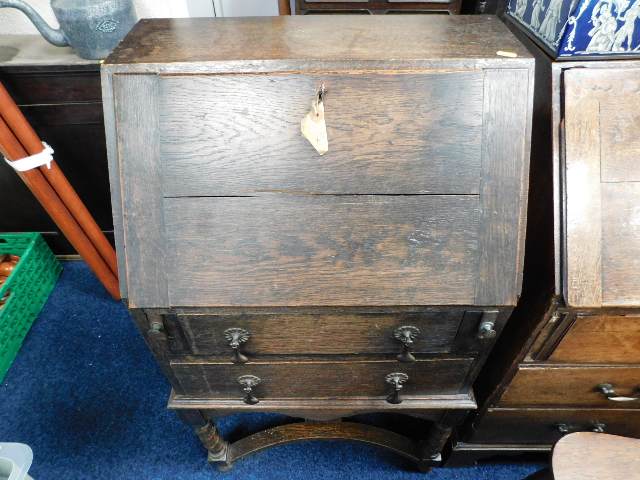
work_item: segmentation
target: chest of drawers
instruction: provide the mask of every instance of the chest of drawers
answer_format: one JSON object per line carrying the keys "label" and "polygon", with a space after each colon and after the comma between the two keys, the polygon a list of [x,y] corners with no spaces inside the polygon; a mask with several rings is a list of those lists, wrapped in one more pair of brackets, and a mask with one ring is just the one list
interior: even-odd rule
{"label": "chest of drawers", "polygon": [[[497,19],[489,17],[346,17],[338,16],[237,19],[147,20],[140,22],[102,67],[115,224],[122,294],[172,385],[170,406],[195,427],[213,461],[228,465],[244,455],[273,444],[312,438],[349,438],[392,448],[425,468],[437,463],[452,426],[475,406],[471,384],[517,300],[520,290],[528,172],[528,158],[533,64],[531,58]],[[231,444],[220,437],[213,421],[217,416],[240,412],[277,412],[308,420],[268,430]],[[355,421],[325,422],[365,413],[403,413],[426,420],[418,440]],[[323,108],[329,150],[322,156],[301,133],[301,121],[312,108]]]}
{"label": "chest of drawers", "polygon": [[640,147],[636,132],[640,126],[640,61],[629,59],[598,61],[554,61],[538,50],[536,66],[536,112],[532,149],[532,203],[540,212],[530,209],[523,297],[489,364],[478,381],[480,405],[479,413],[468,425],[454,451],[474,457],[506,452],[548,451],[563,434],[576,431],[598,431],[640,437],[640,281],[640,228],[638,222],[640,199],[640,171],[636,160]]}

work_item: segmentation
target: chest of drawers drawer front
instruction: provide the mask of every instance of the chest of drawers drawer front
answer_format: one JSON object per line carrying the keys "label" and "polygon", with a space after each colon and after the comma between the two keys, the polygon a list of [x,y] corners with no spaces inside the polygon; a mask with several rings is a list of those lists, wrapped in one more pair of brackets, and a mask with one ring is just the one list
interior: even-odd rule
{"label": "chest of drawers drawer front", "polygon": [[[500,407],[545,405],[580,406],[615,408],[640,408],[640,399],[634,399],[640,391],[640,367],[636,366],[613,367],[589,366],[530,366],[520,369],[500,400]],[[602,385],[609,385],[613,391],[607,396],[603,390]]]}
{"label": "chest of drawers drawer front", "polygon": [[[481,157],[483,72],[476,71],[426,74],[314,74],[174,76],[161,77],[162,98],[160,104],[160,146],[163,163],[165,196],[245,195],[264,191],[353,194],[410,194],[414,193],[477,194],[479,190]],[[329,146],[328,152],[322,158],[300,133],[300,123],[321,85],[325,86],[324,104]]]}
{"label": "chest of drawers drawer front", "polygon": [[400,398],[439,394],[456,394],[462,391],[472,363],[473,359],[453,359],[421,360],[408,364],[399,364],[395,361],[291,361],[267,363],[252,362],[241,365],[224,362],[185,359],[171,361],[171,367],[183,390],[184,395],[196,397],[235,398],[240,402],[244,396],[239,377],[246,375],[258,377],[261,381],[251,392],[259,399],[297,398],[386,398],[394,389],[386,380],[387,375],[398,372],[408,376],[402,387]]}
{"label": "chest of drawers drawer front", "polygon": [[241,346],[241,352],[251,358],[263,355],[294,355],[317,354],[329,355],[366,354],[399,354],[404,346],[394,335],[399,328],[406,327],[413,331],[410,350],[415,353],[447,353],[453,350],[462,315],[461,311],[444,311],[439,313],[355,314],[327,315],[291,314],[225,316],[221,315],[178,315],[178,322],[184,332],[192,352],[197,355],[231,356],[233,352],[224,333],[229,329],[239,328],[247,332],[248,338]]}
{"label": "chest of drawers drawer front", "polygon": [[165,198],[165,218],[169,252],[177,252],[167,263],[169,299],[173,306],[253,306],[376,305],[473,304],[477,272],[479,207],[477,196],[403,196],[397,197],[289,196],[272,195],[254,198]]}
{"label": "chest of drawers drawer front", "polygon": [[476,425],[470,441],[475,443],[506,444],[510,443],[523,444],[553,444],[566,434],[580,431],[585,432],[603,432],[611,434],[640,438],[640,410],[616,409],[509,409],[489,409]]}
{"label": "chest of drawers drawer front", "polygon": [[640,364],[640,316],[589,315],[577,317],[550,356],[549,361],[556,363]]}

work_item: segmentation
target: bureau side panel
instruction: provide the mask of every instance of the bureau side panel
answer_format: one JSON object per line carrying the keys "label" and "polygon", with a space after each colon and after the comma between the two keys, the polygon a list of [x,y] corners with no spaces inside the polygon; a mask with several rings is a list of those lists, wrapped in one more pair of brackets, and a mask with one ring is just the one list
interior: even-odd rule
{"label": "bureau side panel", "polygon": [[113,83],[116,129],[123,214],[124,261],[129,303],[130,308],[161,307],[168,305],[167,282],[165,261],[166,257],[162,204],[163,200],[159,157],[158,80],[157,75],[114,75]]}
{"label": "bureau side panel", "polygon": [[485,70],[483,118],[482,161],[482,176],[480,188],[481,213],[479,239],[480,250],[478,279],[475,295],[475,303],[482,305],[516,305],[521,288],[524,253],[524,236],[526,220],[529,156],[530,115],[532,96],[530,85],[534,81],[528,69]]}

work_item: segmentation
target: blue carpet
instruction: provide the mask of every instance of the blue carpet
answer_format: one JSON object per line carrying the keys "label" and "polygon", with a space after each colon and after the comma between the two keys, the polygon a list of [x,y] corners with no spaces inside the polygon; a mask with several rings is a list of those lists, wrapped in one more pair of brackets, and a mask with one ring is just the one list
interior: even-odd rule
{"label": "blue carpet", "polygon": [[[66,262],[61,278],[39,318],[34,324],[19,355],[0,388],[0,441],[26,442],[34,449],[34,463],[29,473],[37,480],[114,479],[226,479],[349,479],[353,478],[494,480],[523,478],[538,468],[534,464],[511,464],[451,469],[435,469],[428,477],[410,470],[403,460],[388,452],[349,442],[304,442],[270,449],[238,462],[229,473],[220,473],[206,464],[204,450],[190,429],[179,421],[175,414],[164,409],[170,389],[122,304],[111,300],[83,262]],[[221,426],[225,433],[234,435],[247,426],[240,425],[237,415],[225,419]],[[251,429],[261,423],[278,421],[269,416],[253,415],[249,417]]]}

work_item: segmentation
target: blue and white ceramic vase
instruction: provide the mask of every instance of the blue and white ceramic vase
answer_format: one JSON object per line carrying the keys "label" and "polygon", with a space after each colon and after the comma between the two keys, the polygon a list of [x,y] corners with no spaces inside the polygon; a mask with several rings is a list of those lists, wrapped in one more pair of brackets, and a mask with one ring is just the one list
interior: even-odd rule
{"label": "blue and white ceramic vase", "polygon": [[640,56],[640,0],[509,0],[507,14],[520,24],[551,50],[554,55],[560,57],[583,56],[624,56],[633,55]]}

